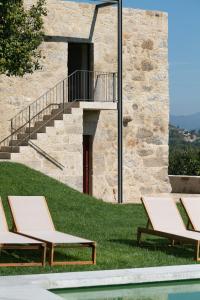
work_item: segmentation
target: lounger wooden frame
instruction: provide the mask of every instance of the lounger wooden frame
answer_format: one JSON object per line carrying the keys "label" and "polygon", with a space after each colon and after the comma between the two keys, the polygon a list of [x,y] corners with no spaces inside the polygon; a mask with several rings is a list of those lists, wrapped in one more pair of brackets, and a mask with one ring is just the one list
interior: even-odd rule
{"label": "lounger wooden frame", "polygon": [[[96,263],[96,244],[95,242],[86,244],[87,243],[81,244],[60,244],[50,243],[49,241],[37,238],[30,235],[25,235],[27,234],[20,233],[20,235],[22,235],[26,237],[33,238],[45,243],[46,245],[46,247],[49,252],[49,262],[50,266],[61,265],[95,265]],[[92,249],[91,260],[85,261],[54,261],[54,256],[55,248],[90,248]],[[16,233],[17,233],[17,230],[12,231]]]}
{"label": "lounger wooden frame", "polygon": [[23,266],[21,267],[27,266],[31,267],[32,266],[41,266],[45,267],[46,261],[46,247],[45,242],[44,244],[26,245],[20,245],[20,246],[16,244],[11,245],[3,244],[0,245],[0,251],[3,250],[41,250],[42,252],[42,257],[41,262],[31,262],[7,263],[0,263],[0,267],[18,267]]}
{"label": "lounger wooden frame", "polygon": [[[186,244],[194,244],[195,246],[195,250],[194,259],[199,262],[200,260],[200,240],[194,240],[194,239],[165,232],[156,230],[153,227],[153,226],[152,222],[150,218],[150,214],[148,212],[147,208],[146,208],[142,197],[141,199],[142,203],[148,218],[147,225],[147,226],[148,227],[144,228],[139,227],[137,231],[137,242],[139,246],[141,243],[142,234],[147,234],[155,236],[157,236],[169,239],[172,245],[174,245],[176,241],[177,242],[183,242]],[[176,206],[176,208],[178,212],[178,208]]]}
{"label": "lounger wooden frame", "polygon": [[[81,243],[77,243],[75,244],[73,243],[69,244],[63,243],[56,244],[44,239],[42,239],[36,236],[35,237],[21,232],[16,221],[13,210],[11,202],[8,196],[8,201],[11,212],[13,223],[13,232],[18,233],[21,235],[38,240],[45,243],[48,251],[49,251],[49,262],[50,266],[61,265],[95,265],[96,263],[96,242]],[[82,249],[86,248],[90,248],[92,251],[91,256],[91,260],[84,261],[56,261],[54,260],[54,256],[55,248],[82,248]],[[43,197],[44,200],[46,204],[46,208],[53,227],[55,230],[55,228],[45,197]]]}
{"label": "lounger wooden frame", "polygon": [[[57,244],[58,245],[51,243],[49,245],[47,241],[47,246],[49,249],[49,263],[51,266],[58,265],[95,265],[96,263],[96,244],[95,242],[86,244],[75,244],[77,245]],[[91,260],[87,261],[54,261],[54,253],[55,247],[58,248],[91,248],[92,250]]]}
{"label": "lounger wooden frame", "polygon": [[[46,260],[46,244],[44,243],[38,242],[37,244],[37,239],[35,244],[28,243],[22,244],[12,243],[14,244],[2,243],[0,245],[0,251],[5,250],[41,250],[42,254],[42,257],[41,262],[22,262],[16,263],[18,262],[4,263],[0,263],[0,267],[8,267],[31,266],[45,266]],[[0,199],[0,213],[2,220],[1,220],[4,226],[7,230],[9,232],[8,226],[7,224],[5,215],[1,198]]]}

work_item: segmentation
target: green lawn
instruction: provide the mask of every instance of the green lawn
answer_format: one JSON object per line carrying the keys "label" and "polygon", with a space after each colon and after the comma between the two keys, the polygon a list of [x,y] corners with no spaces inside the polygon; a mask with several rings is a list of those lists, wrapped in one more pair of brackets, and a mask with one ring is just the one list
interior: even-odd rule
{"label": "green lawn", "polygon": [[[0,162],[0,193],[9,223],[11,228],[11,220],[7,200],[7,195],[43,195],[47,198],[49,207],[56,227],[59,230],[93,240],[97,242],[97,266],[59,266],[52,267],[46,266],[45,268],[39,267],[18,267],[0,268],[0,275],[60,272],[109,269],[126,268],[145,267],[166,265],[189,264],[194,263],[193,259],[194,247],[168,247],[168,241],[160,238],[146,237],[142,247],[138,247],[136,243],[136,234],[138,226],[145,226],[146,222],[146,217],[142,206],[134,204],[120,205],[109,204],[88,196],[82,194],[40,173],[19,164]],[[10,259],[18,259],[20,252],[16,251],[12,251],[8,253],[0,253],[0,260]],[[77,258],[77,259],[86,258],[86,253],[83,249],[81,252],[71,251],[66,252],[70,259]],[[31,252],[27,252],[23,254],[23,259],[30,259],[38,255]],[[58,256],[62,257],[67,254],[59,250]]]}

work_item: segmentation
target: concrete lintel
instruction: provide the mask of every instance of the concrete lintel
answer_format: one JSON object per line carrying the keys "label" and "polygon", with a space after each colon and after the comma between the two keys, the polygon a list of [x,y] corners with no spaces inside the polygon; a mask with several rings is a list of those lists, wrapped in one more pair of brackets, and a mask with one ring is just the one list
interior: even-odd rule
{"label": "concrete lintel", "polygon": [[77,108],[82,108],[84,110],[117,110],[117,103],[115,102],[102,102],[98,101],[94,102],[90,101],[86,102],[87,101],[81,101],[79,102],[75,102],[72,107]]}

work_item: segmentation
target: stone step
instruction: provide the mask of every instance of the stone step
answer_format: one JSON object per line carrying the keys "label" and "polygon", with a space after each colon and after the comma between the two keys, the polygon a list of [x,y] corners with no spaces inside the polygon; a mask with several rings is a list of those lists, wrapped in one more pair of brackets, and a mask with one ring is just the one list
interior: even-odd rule
{"label": "stone step", "polygon": [[32,133],[30,137],[29,134],[25,133],[26,134],[17,134],[17,138],[18,140],[22,140],[31,139],[29,138],[33,139],[37,139],[37,133]]}
{"label": "stone step", "polygon": [[23,141],[17,140],[13,140],[9,142],[9,145],[12,146],[27,146],[28,145],[28,141],[27,140]]}
{"label": "stone step", "polygon": [[4,152],[15,153],[19,153],[20,151],[20,150],[19,146],[3,146],[0,148],[0,152]]}
{"label": "stone step", "polygon": [[0,159],[10,159],[11,157],[11,153],[7,152],[0,152]]}
{"label": "stone step", "polygon": [[64,114],[71,114],[72,113],[72,109],[70,108],[65,108],[64,110]]}
{"label": "stone step", "polygon": [[[64,108],[67,109],[71,109],[72,103],[73,102],[66,102],[68,103],[64,103]],[[61,108],[63,108],[63,103],[60,103],[59,106]]]}
{"label": "stone step", "polygon": [[[63,120],[63,115],[61,112],[60,114],[54,117],[53,119],[56,120]],[[43,120],[45,121],[49,121],[47,120],[52,119],[53,116],[51,115],[44,115]]]}
{"label": "stone step", "polygon": [[[10,159],[11,157],[11,153],[19,153],[20,151],[20,146],[27,146],[28,144],[29,136],[29,132],[32,132],[31,139],[37,139],[37,133],[45,133],[46,131],[46,127],[53,127],[54,125],[54,120],[63,120],[63,114],[70,114],[72,113],[72,109],[67,106],[67,104],[64,105],[64,112],[63,109],[63,104],[60,104],[60,108],[51,110],[51,115],[44,115],[43,120],[44,121],[39,121],[35,122],[35,126],[33,127],[26,127],[25,132],[26,133],[21,134],[17,134],[17,140],[12,140],[9,142],[9,146],[2,146],[0,149],[0,159]],[[54,119],[50,118],[54,117]]]}
{"label": "stone step", "polygon": [[64,108],[64,110],[63,110],[62,106],[61,108],[55,109],[52,110],[51,115],[58,114],[60,112],[62,114],[71,114],[71,108]]}
{"label": "stone step", "polygon": [[25,132],[28,133],[29,133],[30,130],[31,134],[33,132],[41,133],[45,133],[46,131],[46,127],[44,126],[42,126],[42,123],[41,125],[37,127],[38,126],[34,127],[30,127],[30,129],[28,128],[26,128]]}
{"label": "stone step", "polygon": [[54,120],[50,120],[49,122],[46,122],[46,120],[44,121],[37,121],[35,124],[35,128],[40,127],[40,128],[48,126],[46,127],[53,127],[54,125]]}

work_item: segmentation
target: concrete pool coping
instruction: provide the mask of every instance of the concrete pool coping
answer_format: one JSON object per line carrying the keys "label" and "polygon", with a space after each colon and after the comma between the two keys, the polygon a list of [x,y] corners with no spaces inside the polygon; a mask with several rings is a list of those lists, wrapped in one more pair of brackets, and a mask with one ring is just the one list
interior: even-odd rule
{"label": "concrete pool coping", "polygon": [[22,290],[25,294],[27,290],[34,290],[34,296],[35,298],[37,292],[37,300],[47,300],[49,299],[56,300],[61,298],[48,292],[47,290],[54,289],[69,288],[92,287],[116,285],[148,283],[170,281],[200,279],[200,265],[181,265],[177,266],[151,267],[145,268],[125,269],[94,271],[73,272],[63,273],[41,274],[29,275],[7,276],[0,276],[0,299],[5,299],[6,297],[9,299],[24,299],[28,300],[33,298],[22,298]]}

